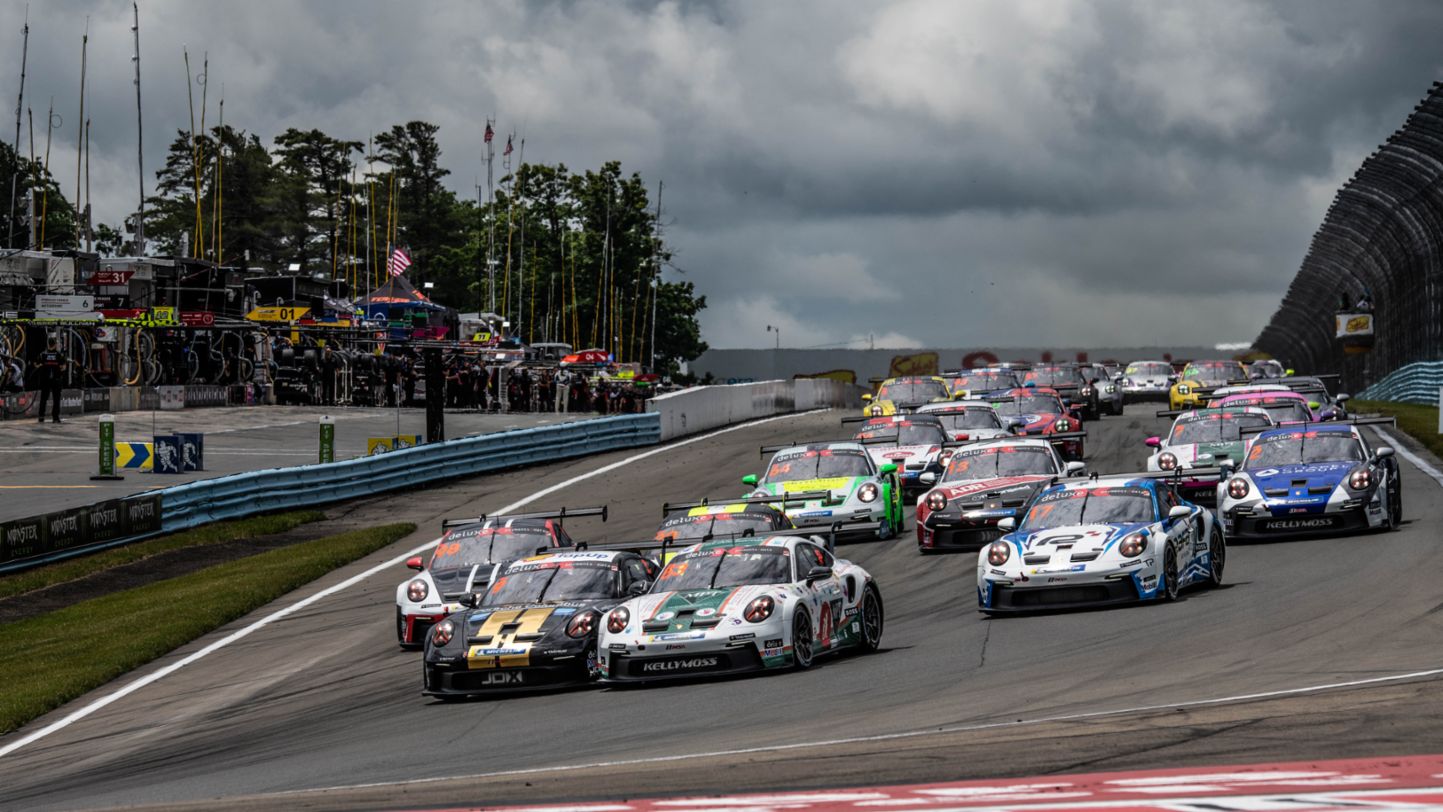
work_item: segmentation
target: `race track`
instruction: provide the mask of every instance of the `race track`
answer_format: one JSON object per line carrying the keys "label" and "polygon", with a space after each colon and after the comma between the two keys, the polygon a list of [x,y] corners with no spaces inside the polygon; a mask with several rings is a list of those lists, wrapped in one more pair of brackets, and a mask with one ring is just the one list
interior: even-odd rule
{"label": "race track", "polygon": [[[1402,460],[1406,523],[1399,533],[1231,547],[1223,590],[1190,592],[1177,604],[987,620],[975,611],[973,555],[918,557],[910,532],[897,542],[845,545],[839,552],[871,569],[882,587],[887,613],[882,653],[822,662],[810,672],[629,690],[587,690],[448,705],[420,697],[419,654],[396,649],[392,623],[393,589],[409,572],[399,565],[295,613],[0,759],[0,808],[42,809],[203,802],[217,798],[258,807],[351,808],[601,799],[656,794],[933,781],[1085,769],[1133,769],[1226,762],[1439,752],[1443,689],[1436,673],[1378,684],[1178,708],[1182,704],[1443,669],[1443,487]],[[775,420],[678,447],[562,489],[531,506],[610,504],[611,522],[567,525],[578,539],[647,537],[657,524],[661,501],[740,492],[739,476],[761,469],[758,445],[841,435],[834,412]],[[618,453],[377,500],[367,507],[377,518],[416,521],[419,533],[141,671],[150,672],[259,617],[436,536],[440,517],[495,510],[556,483],[635,455]],[[1088,424],[1088,463],[1101,472],[1136,470],[1144,456],[1143,438],[1166,427],[1141,404],[1124,415]],[[129,676],[0,741],[0,747],[122,686]],[[353,787],[277,798],[273,793]],[[1067,719],[1084,713],[1130,710],[1134,712]]]}

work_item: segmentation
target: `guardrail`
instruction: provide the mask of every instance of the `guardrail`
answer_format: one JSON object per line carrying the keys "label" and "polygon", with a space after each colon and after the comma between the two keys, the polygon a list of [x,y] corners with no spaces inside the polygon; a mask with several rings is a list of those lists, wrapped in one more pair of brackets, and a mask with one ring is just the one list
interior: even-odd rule
{"label": "guardrail", "polygon": [[1435,362],[1417,362],[1400,368],[1358,394],[1359,399],[1426,404],[1438,403],[1440,390],[1443,386],[1443,361]]}

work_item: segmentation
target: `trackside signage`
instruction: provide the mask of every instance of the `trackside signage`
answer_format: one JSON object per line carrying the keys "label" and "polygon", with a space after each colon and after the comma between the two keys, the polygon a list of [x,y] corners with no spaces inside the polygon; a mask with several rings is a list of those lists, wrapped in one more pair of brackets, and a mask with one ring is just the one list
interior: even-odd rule
{"label": "trackside signage", "polygon": [[159,531],[161,527],[161,498],[159,493],[131,498],[110,500],[82,507],[0,523],[0,564],[76,549]]}

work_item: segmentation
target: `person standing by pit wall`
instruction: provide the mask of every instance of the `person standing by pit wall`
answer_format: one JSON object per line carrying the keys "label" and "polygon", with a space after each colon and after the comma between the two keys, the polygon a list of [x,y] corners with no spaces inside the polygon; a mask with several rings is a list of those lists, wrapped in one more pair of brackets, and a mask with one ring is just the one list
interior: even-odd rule
{"label": "person standing by pit wall", "polygon": [[45,422],[45,411],[48,400],[51,404],[52,421],[57,424],[62,422],[60,416],[60,404],[64,373],[71,362],[60,349],[58,339],[51,337],[48,342],[47,349],[39,354],[35,363],[38,372],[37,379],[40,388],[39,423]]}

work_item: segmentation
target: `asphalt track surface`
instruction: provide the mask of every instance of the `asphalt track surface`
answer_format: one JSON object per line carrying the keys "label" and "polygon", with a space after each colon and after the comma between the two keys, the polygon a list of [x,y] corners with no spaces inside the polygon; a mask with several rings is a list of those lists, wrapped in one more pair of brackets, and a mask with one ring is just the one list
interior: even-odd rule
{"label": "asphalt track surface", "polygon": [[[0,808],[60,809],[131,805],[320,809],[578,801],[673,794],[867,785],[1080,771],[1435,752],[1443,745],[1443,682],[1433,670],[1443,668],[1443,488],[1404,461],[1406,524],[1398,533],[1233,546],[1222,590],[1190,592],[1178,603],[988,620],[975,611],[973,555],[920,558],[910,534],[895,542],[846,545],[841,552],[872,570],[883,589],[887,624],[879,654],[822,661],[810,672],[624,690],[586,690],[447,705],[420,697],[419,655],[395,649],[393,588],[409,574],[399,565],[277,622],[0,759]],[[612,522],[571,526],[573,536],[618,539],[649,533],[665,500],[737,492],[739,476],[759,469],[758,445],[839,435],[836,412],[775,420],[682,446],[565,488],[537,504],[611,504]],[[377,518],[406,518],[424,526],[414,537],[331,576],[141,671],[153,670],[250,621],[434,537],[441,516],[495,509],[552,484],[631,456],[622,453],[477,479],[373,503]],[[1124,416],[1089,424],[1088,461],[1097,471],[1135,470],[1146,450],[1141,441],[1163,425],[1141,404]],[[127,683],[128,676],[0,741],[0,747]],[[1261,694],[1370,680],[1384,681],[1312,692]]]}
{"label": "asphalt track surface", "polygon": [[[226,474],[314,463],[318,458],[318,419],[325,414],[335,419],[335,454],[338,461],[367,454],[367,438],[405,434],[425,434],[425,409],[288,406],[253,406],[184,409],[173,411],[135,411],[116,414],[115,436],[118,442],[148,442],[156,433],[199,432],[205,433],[205,471],[166,476],[133,469],[120,471],[123,480],[99,482],[88,479],[97,469],[98,413],[71,415],[58,425],[27,420],[0,421],[0,521],[63,509]],[[529,427],[596,416],[582,413],[508,413],[447,412],[444,420],[447,438]]]}

